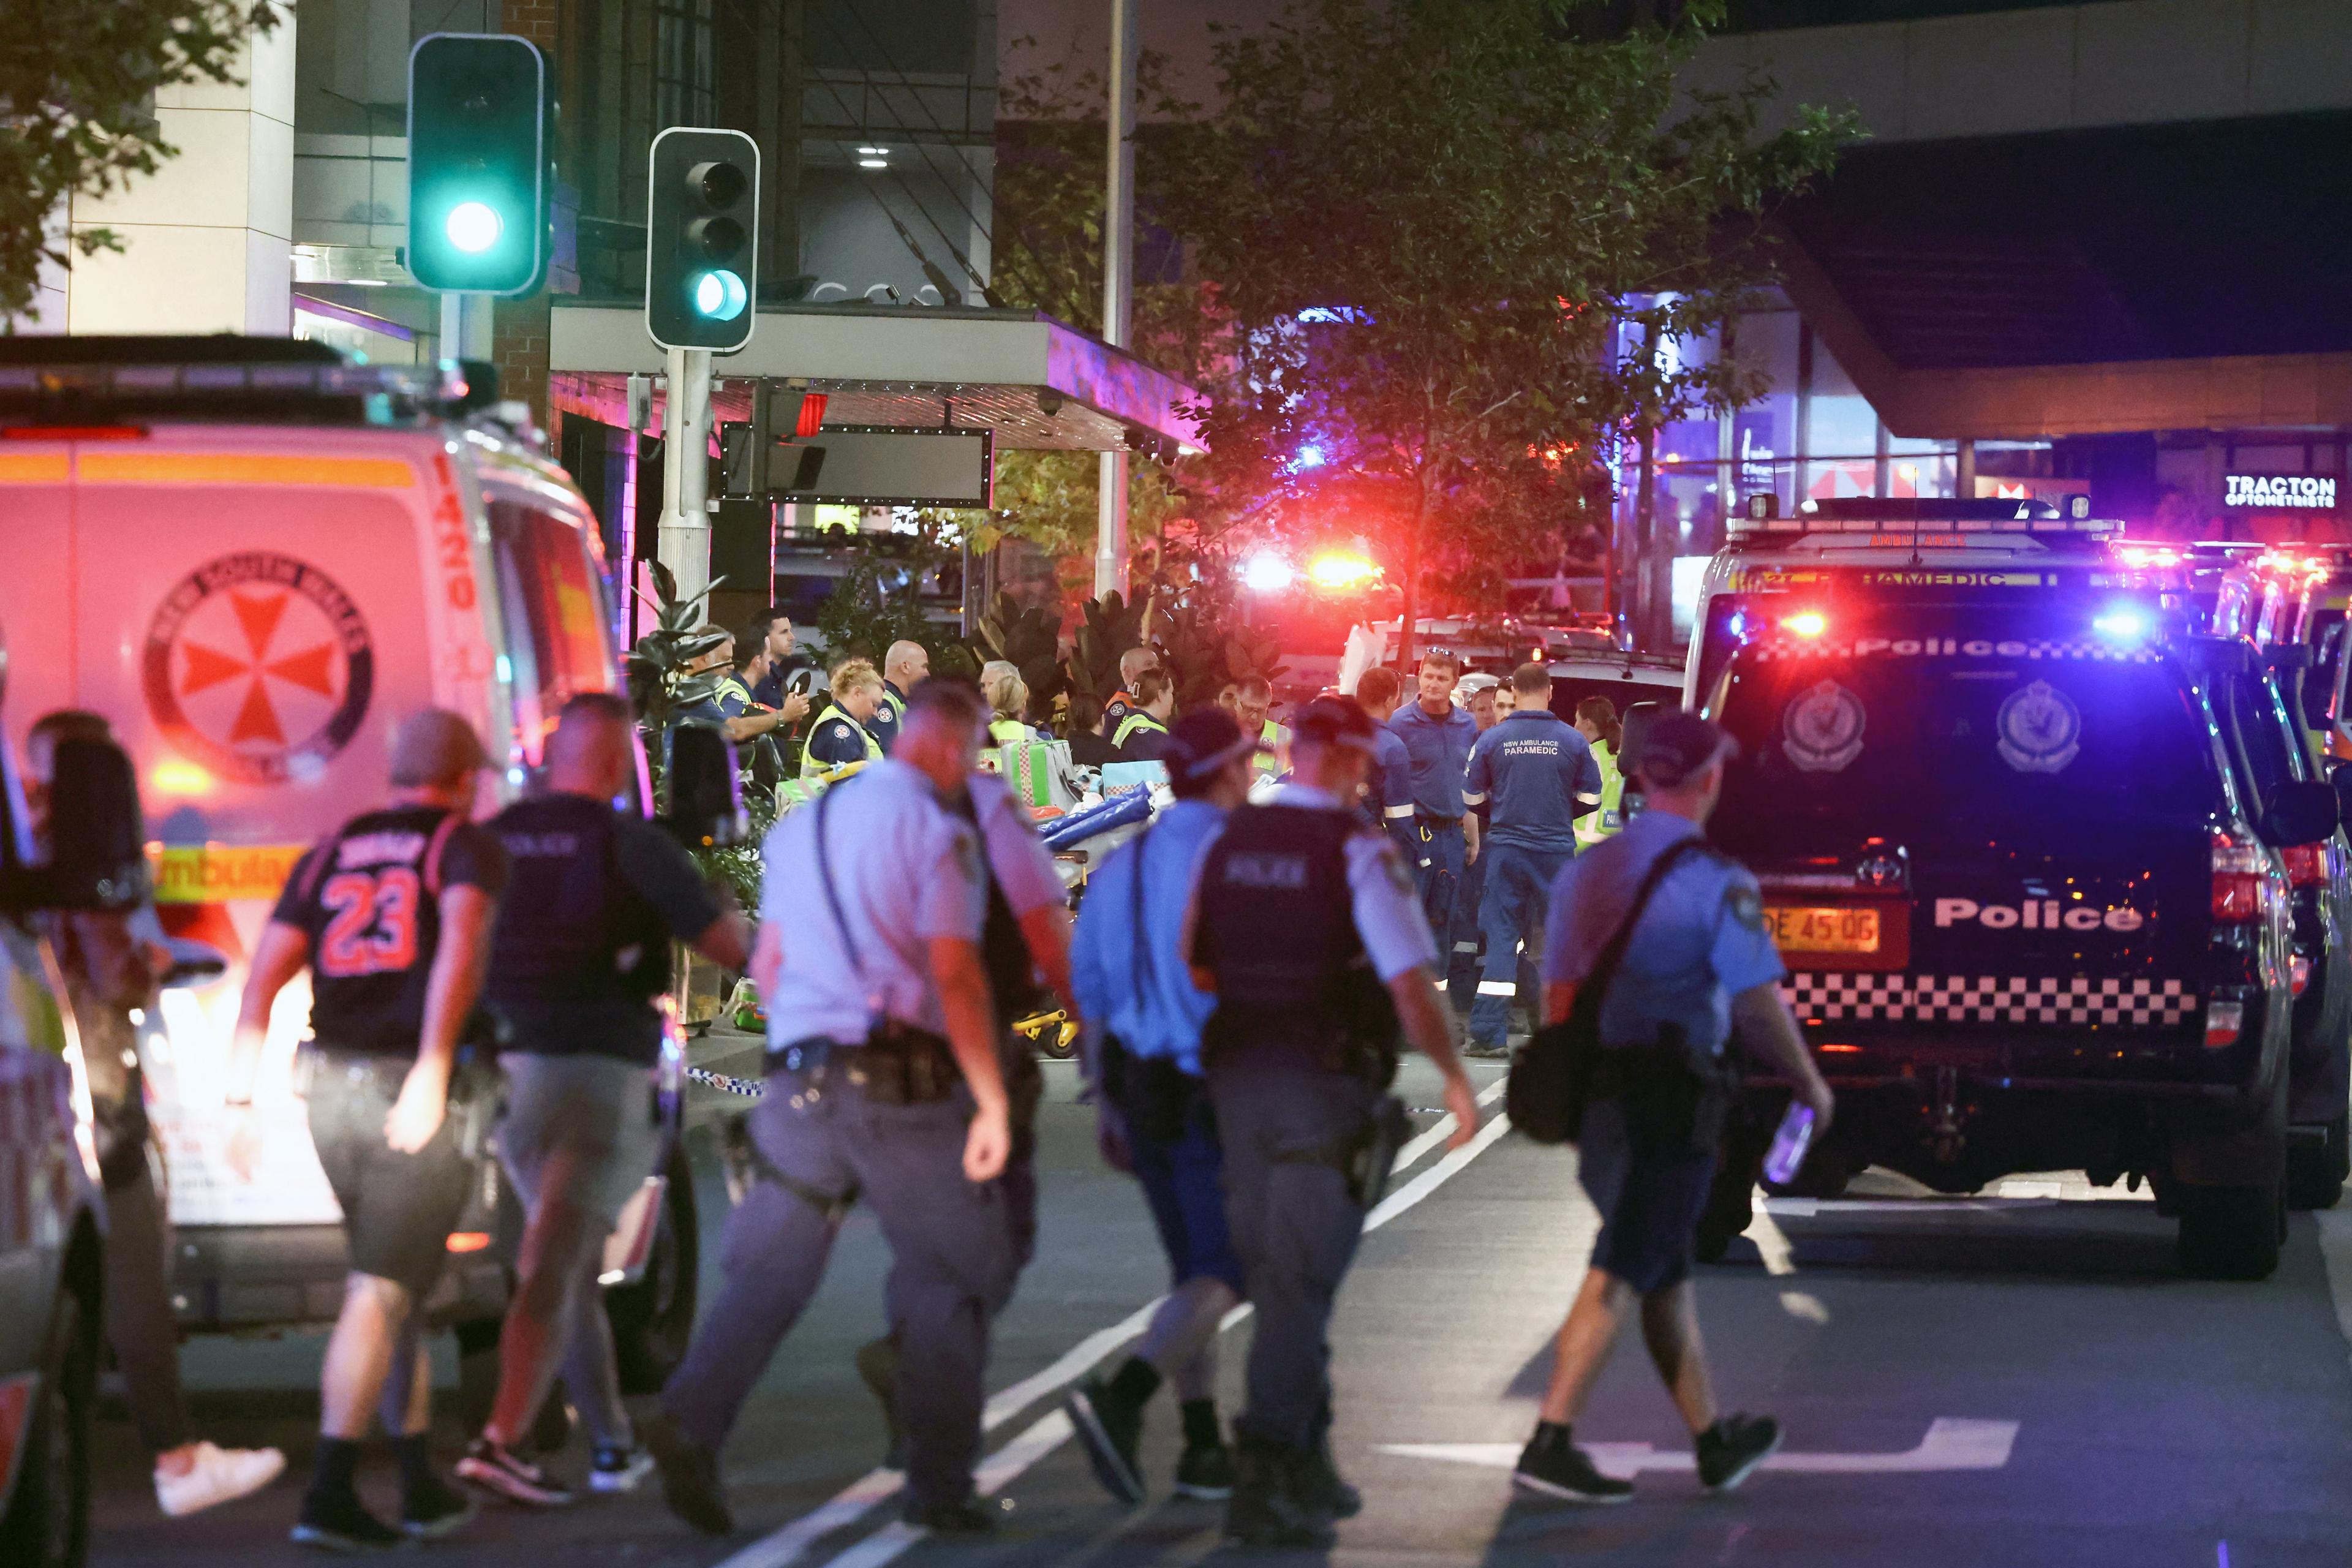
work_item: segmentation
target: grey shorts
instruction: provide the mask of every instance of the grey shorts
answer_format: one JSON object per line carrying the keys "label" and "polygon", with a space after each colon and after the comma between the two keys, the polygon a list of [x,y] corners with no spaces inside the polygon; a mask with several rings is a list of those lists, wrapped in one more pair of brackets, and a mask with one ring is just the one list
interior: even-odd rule
{"label": "grey shorts", "polygon": [[659,1152],[659,1130],[655,1121],[651,1068],[645,1066],[592,1054],[544,1055],[509,1050],[499,1058],[507,1080],[508,1108],[495,1137],[499,1158],[527,1207],[533,1214],[560,1183],[563,1199],[611,1226],[653,1170]]}
{"label": "grey shorts", "polygon": [[307,1096],[309,1125],[320,1163],[342,1210],[352,1270],[396,1282],[419,1300],[430,1292],[444,1268],[446,1240],[462,1215],[476,1166],[457,1148],[461,1116],[454,1107],[425,1147],[413,1154],[394,1151],[386,1142],[385,1122],[412,1064],[411,1058],[315,1048]]}

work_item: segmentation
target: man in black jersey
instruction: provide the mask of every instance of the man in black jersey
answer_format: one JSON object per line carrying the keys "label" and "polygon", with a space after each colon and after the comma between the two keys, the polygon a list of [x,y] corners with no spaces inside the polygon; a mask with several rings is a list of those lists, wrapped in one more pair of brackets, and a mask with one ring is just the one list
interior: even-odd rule
{"label": "man in black jersey", "polygon": [[[228,1104],[248,1109],[272,1004],[305,966],[311,971],[308,1121],[320,1163],[343,1211],[352,1271],[321,1373],[321,1434],[312,1481],[292,1539],[324,1550],[367,1550],[446,1534],[469,1517],[471,1506],[434,1475],[429,1460],[430,1371],[414,1310],[436,1283],[474,1170],[458,1145],[457,1119],[450,1115],[452,1078],[482,986],[507,861],[497,838],[466,819],[486,755],[472,728],[457,714],[429,708],[404,722],[394,740],[388,801],[331,833],[299,861],[259,940],[241,1005],[230,1065]],[[390,1528],[362,1505],[352,1483],[359,1447],[381,1397],[383,1421],[400,1461],[404,1500],[400,1529]],[[232,1132],[231,1163],[249,1170],[254,1131],[247,1119]]]}

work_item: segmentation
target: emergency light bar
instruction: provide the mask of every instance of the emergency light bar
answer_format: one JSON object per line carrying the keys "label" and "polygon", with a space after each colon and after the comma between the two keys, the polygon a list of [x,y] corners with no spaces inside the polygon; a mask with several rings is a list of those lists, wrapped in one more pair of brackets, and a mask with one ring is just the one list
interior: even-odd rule
{"label": "emergency light bar", "polygon": [[1800,516],[1786,518],[1732,518],[1727,528],[1732,538],[1748,539],[1768,534],[1781,542],[1811,535],[1945,532],[1975,533],[2021,533],[2093,535],[2116,532],[2124,526],[2121,521],[2107,519],[2019,516],[2002,519],[1834,518]]}
{"label": "emergency light bar", "polygon": [[286,349],[274,353],[252,340],[226,339],[227,344],[251,352],[222,353],[203,339],[0,338],[0,420],[52,424],[97,414],[111,418],[142,415],[206,418],[273,417],[383,424],[429,414],[456,415],[482,405],[459,364],[379,365],[354,362],[325,345],[284,339]]}

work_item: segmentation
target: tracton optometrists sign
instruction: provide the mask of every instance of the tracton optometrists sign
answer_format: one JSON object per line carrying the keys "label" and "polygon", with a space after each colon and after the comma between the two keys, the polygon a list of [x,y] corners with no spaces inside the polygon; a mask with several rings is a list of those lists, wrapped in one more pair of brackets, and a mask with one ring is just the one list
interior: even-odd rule
{"label": "tracton optometrists sign", "polygon": [[2330,476],[2230,474],[2225,476],[2225,506],[2231,509],[2268,509],[2333,512],[2337,505],[2338,479]]}

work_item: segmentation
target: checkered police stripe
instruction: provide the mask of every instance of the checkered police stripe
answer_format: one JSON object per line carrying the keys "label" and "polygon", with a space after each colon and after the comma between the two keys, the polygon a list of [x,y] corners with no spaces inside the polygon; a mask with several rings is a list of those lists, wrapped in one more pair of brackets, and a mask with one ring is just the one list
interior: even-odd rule
{"label": "checkered police stripe", "polygon": [[1950,976],[1856,973],[1797,973],[1781,989],[1800,1018],[1829,1020],[1902,1020],[2026,1024],[2168,1026],[2179,1023],[2194,1012],[2198,998],[2178,980]]}
{"label": "checkered police stripe", "polygon": [[743,1079],[714,1072],[705,1068],[688,1067],[684,1074],[689,1081],[702,1084],[740,1096],[757,1098],[764,1096],[764,1084],[759,1080]]}

